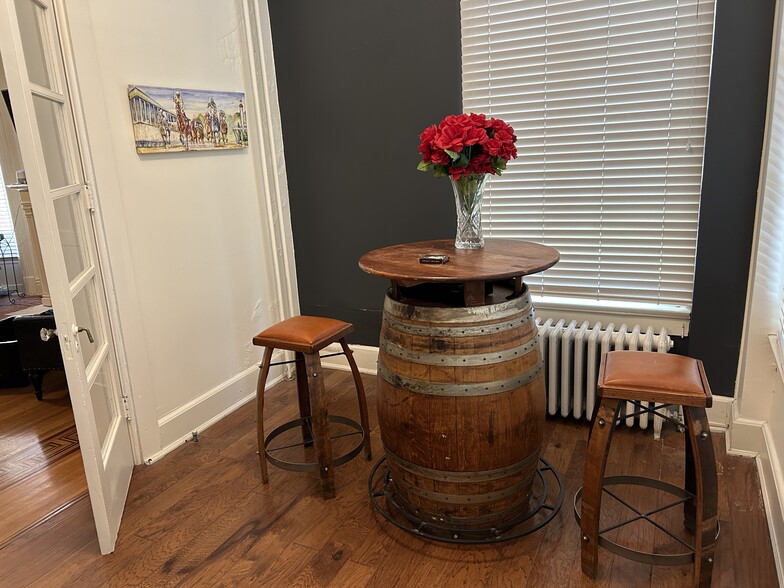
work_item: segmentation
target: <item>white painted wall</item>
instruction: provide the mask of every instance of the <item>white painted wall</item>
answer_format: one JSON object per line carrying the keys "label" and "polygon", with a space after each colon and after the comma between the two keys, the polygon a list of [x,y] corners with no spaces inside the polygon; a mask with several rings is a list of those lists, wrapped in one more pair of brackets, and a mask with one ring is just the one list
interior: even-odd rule
{"label": "white painted wall", "polygon": [[779,416],[774,413],[775,408],[784,406],[776,394],[780,380],[769,336],[778,332],[778,315],[784,281],[784,46],[780,41],[780,27],[778,27],[772,58],[767,127],[755,228],[755,239],[751,262],[748,299],[744,324],[744,333],[738,382],[736,417],[759,422],[784,421],[784,411]]}
{"label": "white painted wall", "polygon": [[260,352],[250,344],[253,335],[277,319],[278,305],[271,247],[261,218],[268,195],[260,188],[251,150],[140,156],[135,152],[127,95],[128,83],[188,88],[245,91],[235,2],[204,0],[181,2],[102,0],[69,0],[68,19],[102,217],[105,223],[111,269],[115,285],[136,413],[140,425],[142,455],[146,460],[252,394]]}
{"label": "white painted wall", "polygon": [[784,454],[784,382],[781,371],[782,360],[773,351],[778,349],[775,335],[778,331],[778,316],[784,282],[784,45],[781,41],[781,27],[782,3],[777,8],[777,22],[771,66],[765,149],[763,159],[747,304],[735,407],[728,433],[728,447],[731,452],[756,455],[780,583],[784,583],[784,476],[782,469]]}

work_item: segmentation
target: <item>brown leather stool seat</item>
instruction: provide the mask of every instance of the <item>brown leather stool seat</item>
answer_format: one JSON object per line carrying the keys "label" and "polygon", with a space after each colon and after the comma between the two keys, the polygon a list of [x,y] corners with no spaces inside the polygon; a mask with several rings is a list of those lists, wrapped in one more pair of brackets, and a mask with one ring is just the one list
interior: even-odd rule
{"label": "brown leather stool seat", "polygon": [[[308,316],[295,316],[271,326],[254,337],[253,344],[266,347],[260,370],[257,389],[257,430],[262,481],[268,483],[267,460],[279,467],[296,471],[318,471],[321,479],[322,496],[326,499],[335,497],[334,467],[345,463],[357,455],[363,447],[368,461],[372,458],[370,443],[367,405],[362,381],[351,351],[344,338],[353,331],[353,325],[336,319]],[[263,422],[265,385],[271,366],[293,362],[270,362],[275,349],[281,349],[295,352],[300,418],[274,429],[265,439]],[[360,415],[360,424],[345,417],[328,414],[328,398],[323,381],[319,351],[334,342],[339,342],[351,369],[356,390]],[[280,460],[272,456],[267,448],[272,440],[280,434],[301,425],[304,446],[315,445],[317,461],[313,463],[293,463]],[[346,454],[333,459],[329,422],[340,423],[354,429],[362,435],[360,443]]]}
{"label": "brown leather stool seat", "polygon": [[[598,563],[598,549],[600,545],[619,555],[649,564],[680,565],[693,562],[694,585],[710,586],[714,552],[718,531],[717,505],[718,495],[715,456],[705,409],[713,404],[711,394],[701,361],[688,357],[653,352],[613,351],[603,356],[598,379],[599,403],[593,415],[585,463],[583,486],[575,496],[575,513],[580,497],[582,501],[578,517],[581,527],[582,572],[595,579]],[[620,407],[628,402],[634,403],[639,412],[654,412],[663,405],[679,405],[683,407],[686,438],[685,449],[685,488],[681,489],[658,480],[634,476],[604,476],[608,453],[615,425],[619,422]],[[599,528],[602,495],[611,484],[625,484],[647,486],[679,497],[671,506],[683,504],[684,526],[695,535],[693,549],[685,553],[665,555],[640,552],[610,541]],[[647,521],[650,514],[638,513]],[[676,537],[665,529],[661,529],[671,536]]]}

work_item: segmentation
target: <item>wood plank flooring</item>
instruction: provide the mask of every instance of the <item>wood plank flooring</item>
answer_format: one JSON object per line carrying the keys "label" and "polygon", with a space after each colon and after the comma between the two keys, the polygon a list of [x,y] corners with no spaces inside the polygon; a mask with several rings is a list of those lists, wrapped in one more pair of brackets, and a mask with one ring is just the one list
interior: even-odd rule
{"label": "wood plank flooring", "polygon": [[64,374],[55,371],[44,378],[44,399],[37,401],[31,387],[0,389],[0,546],[21,531],[87,493],[86,481]]}
{"label": "wood plank flooring", "polygon": [[[290,472],[270,467],[270,485],[261,484],[256,448],[254,405],[250,403],[201,433],[199,443],[187,443],[151,466],[139,467],[134,475],[115,554],[100,557],[87,499],[0,547],[0,586],[240,586],[419,587],[486,586],[533,587],[556,586],[689,586],[691,581],[691,567],[655,567],[625,560],[601,549],[598,580],[590,581],[580,571],[579,532],[571,507],[571,498],[580,484],[587,441],[587,425],[570,421],[548,420],[544,454],[562,475],[566,493],[565,505],[549,526],[518,540],[495,545],[455,546],[422,540],[391,527],[370,508],[366,483],[372,464],[360,457],[336,470],[337,499],[322,501],[317,475]],[[776,574],[754,460],[726,456],[722,438],[715,436],[719,468],[721,533],[714,569],[714,587],[777,586]],[[673,483],[681,484],[683,437],[669,428],[661,442],[654,441],[650,432],[620,428],[614,441],[607,474],[624,472],[653,475]],[[297,408],[295,383],[286,381],[267,393],[267,431],[293,417]],[[356,415],[349,375],[342,372],[326,372],[326,386],[337,394],[332,413]],[[668,549],[650,525],[620,529],[621,538],[650,549]],[[364,377],[372,417],[374,458],[383,454],[375,420],[374,377]],[[666,497],[642,495],[644,506],[657,504]],[[619,511],[607,510],[607,521],[620,517]]]}
{"label": "wood plank flooring", "polygon": [[41,296],[26,296],[22,297],[15,295],[12,296],[16,303],[11,303],[7,295],[0,295],[0,319],[8,316],[26,312],[29,309],[33,309],[33,313],[35,313],[35,307],[41,306]]}

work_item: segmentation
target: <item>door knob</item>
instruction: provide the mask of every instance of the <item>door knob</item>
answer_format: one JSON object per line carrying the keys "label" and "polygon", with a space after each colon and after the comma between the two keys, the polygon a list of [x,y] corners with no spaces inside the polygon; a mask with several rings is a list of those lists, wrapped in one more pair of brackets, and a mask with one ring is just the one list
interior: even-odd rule
{"label": "door knob", "polygon": [[47,342],[52,339],[58,336],[57,330],[55,329],[41,328],[40,333],[40,337],[42,341]]}
{"label": "door knob", "polygon": [[94,343],[94,339],[89,329],[85,327],[76,327],[76,334],[78,335],[79,332],[85,332],[87,336],[90,343]]}

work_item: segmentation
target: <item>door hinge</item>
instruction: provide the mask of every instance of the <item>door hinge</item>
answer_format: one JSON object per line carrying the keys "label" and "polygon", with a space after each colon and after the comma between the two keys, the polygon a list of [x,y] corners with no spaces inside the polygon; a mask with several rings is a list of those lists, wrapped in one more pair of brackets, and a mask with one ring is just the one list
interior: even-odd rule
{"label": "door hinge", "polygon": [[129,423],[132,419],[130,407],[129,400],[128,396],[124,394],[121,395],[125,416],[125,420]]}
{"label": "door hinge", "polygon": [[91,184],[87,183],[84,185],[84,189],[88,204],[88,208],[90,212],[95,212],[95,205],[93,191]]}

